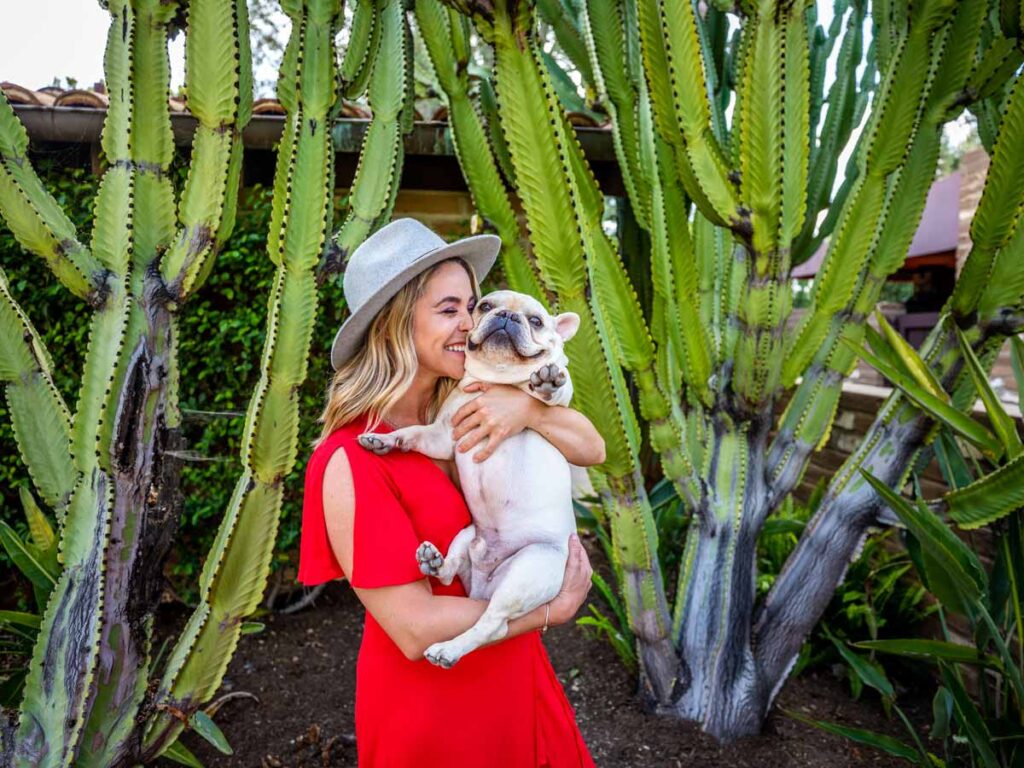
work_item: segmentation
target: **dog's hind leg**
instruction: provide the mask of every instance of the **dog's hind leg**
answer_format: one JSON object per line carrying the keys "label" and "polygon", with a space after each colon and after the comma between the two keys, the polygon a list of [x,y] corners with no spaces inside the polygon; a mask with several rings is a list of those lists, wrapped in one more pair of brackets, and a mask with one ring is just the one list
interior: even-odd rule
{"label": "dog's hind leg", "polygon": [[472,627],[451,640],[433,644],[423,654],[431,662],[447,669],[472,650],[505,637],[508,632],[508,622],[531,611],[554,598],[561,587],[568,551],[565,545],[539,543],[526,546],[499,566],[493,577],[497,582],[485,612]]}
{"label": "dog's hind leg", "polygon": [[467,594],[470,593],[471,562],[469,555],[470,545],[476,535],[476,527],[471,524],[459,532],[452,540],[446,556],[442,556],[435,545],[428,541],[422,542],[415,553],[421,571],[426,575],[434,576],[444,585],[451,584],[455,576],[459,577]]}

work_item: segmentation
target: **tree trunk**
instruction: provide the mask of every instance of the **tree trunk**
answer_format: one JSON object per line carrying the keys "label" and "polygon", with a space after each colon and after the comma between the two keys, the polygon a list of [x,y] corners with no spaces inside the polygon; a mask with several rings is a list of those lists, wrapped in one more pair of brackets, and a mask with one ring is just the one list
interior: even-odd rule
{"label": "tree trunk", "polygon": [[[899,391],[890,395],[855,452],[850,455],[832,479],[821,504],[759,610],[753,631],[759,670],[769,691],[767,706],[771,704],[786,679],[803,643],[824,611],[852,561],[856,558],[870,529],[884,524],[879,521],[880,506],[877,495],[860,472],[869,472],[891,487],[901,486],[932,425],[931,421]],[[938,326],[923,345],[921,350],[937,372],[944,387],[951,392],[963,368],[957,340],[942,326]],[[980,352],[993,343],[1001,344],[1001,336],[994,341],[983,335],[975,343],[975,349]]]}
{"label": "tree trunk", "polygon": [[[103,619],[96,676],[86,710],[87,724],[79,755],[86,765],[136,765],[141,747],[141,731],[134,722],[145,692],[150,654],[152,620],[163,584],[163,566],[176,532],[181,508],[180,482],[181,460],[173,455],[184,446],[172,393],[177,389],[177,369],[173,362],[175,322],[160,299],[139,307],[134,317],[142,326],[133,348],[128,354],[113,426],[110,461],[114,480],[114,493],[104,571]],[[159,290],[148,291],[151,299]]]}
{"label": "tree trunk", "polygon": [[723,740],[759,733],[764,710],[750,634],[756,590],[756,547],[766,499],[764,461],[767,430],[761,422],[737,426],[727,417],[713,416],[706,500],[694,521],[687,553],[693,553],[682,564],[676,621],[682,666],[680,680],[684,693],[666,710],[681,718],[701,722],[705,730]]}

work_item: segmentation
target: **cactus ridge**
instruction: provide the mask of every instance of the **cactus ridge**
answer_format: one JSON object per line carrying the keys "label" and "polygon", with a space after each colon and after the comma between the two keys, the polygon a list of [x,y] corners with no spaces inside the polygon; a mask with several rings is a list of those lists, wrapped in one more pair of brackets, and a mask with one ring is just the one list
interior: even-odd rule
{"label": "cactus ridge", "polygon": [[[798,461],[827,442],[838,403],[838,393],[843,377],[832,375],[827,386],[818,381],[830,367],[843,374],[848,374],[856,360],[848,350],[840,346],[838,340],[863,324],[867,312],[854,308],[873,306],[879,296],[884,279],[900,266],[921,215],[938,156],[938,129],[943,120],[934,110],[923,106],[922,111],[928,122],[915,131],[913,143],[903,159],[904,164],[893,172],[866,255],[867,259],[856,282],[846,281],[852,288],[843,307],[836,309],[827,326],[813,317],[818,311],[815,302],[806,325],[802,326],[792,349],[818,349],[804,375],[804,383],[797,389],[813,388],[818,394],[806,400],[794,396],[780,423],[787,432],[791,429],[799,445],[795,451],[783,450],[775,466],[775,478],[779,477],[791,460]],[[947,55],[946,38],[944,34],[937,39],[927,80],[929,88],[937,82],[940,60]],[[788,377],[792,377],[807,364],[808,354],[801,355],[790,352],[787,356]],[[941,103],[944,97],[944,89],[923,91],[925,105]],[[808,344],[805,340],[807,332],[820,334],[821,346]],[[972,25],[971,8],[967,6],[959,20],[966,25]],[[841,237],[845,225],[841,223],[832,245]],[[942,67],[958,66],[954,55]],[[803,411],[794,410],[793,405],[798,401],[806,404]],[[828,278],[819,276],[815,289],[824,291],[818,283]],[[820,323],[817,330],[807,331],[816,322]],[[944,88],[957,88],[955,82]]]}
{"label": "cactus ridge", "polygon": [[679,129],[674,107],[673,85],[671,81],[659,0],[637,0],[638,24],[640,32],[640,47],[646,81],[651,95],[650,101],[658,133],[671,146],[678,177],[682,180],[688,194],[701,212],[713,222],[722,225],[726,223],[715,209],[703,186],[699,183],[684,144],[684,138]]}
{"label": "cactus ridge", "polygon": [[[388,219],[397,189],[396,169],[400,167],[404,151],[400,127],[407,89],[411,87],[411,75],[408,71],[406,49],[409,44],[405,31],[405,24],[399,0],[383,0],[379,10],[381,33],[378,51],[369,80],[369,100],[374,114],[363,140],[350,196],[349,211],[335,241],[345,259],[358,244]],[[379,173],[383,161],[386,165],[387,173]]]}
{"label": "cactus ridge", "polygon": [[695,180],[714,207],[715,215],[723,222],[734,224],[738,218],[736,201],[723,154],[711,129],[710,120],[711,114],[703,58],[701,54],[694,7],[690,2],[668,2],[656,0],[667,66],[667,73],[672,93],[672,102],[682,137],[681,146],[695,175]]}
{"label": "cactus ridge", "polygon": [[83,730],[86,699],[94,677],[95,661],[99,646],[99,615],[103,602],[102,560],[106,547],[112,490],[105,474],[94,466],[88,480],[79,483],[69,505],[68,520],[62,541],[82,526],[83,513],[91,513],[89,541],[82,547],[87,557],[67,561],[43,613],[39,636],[29,668],[13,757],[15,766],[45,765],[68,766],[72,763]]}
{"label": "cactus ridge", "polygon": [[640,95],[636,83],[639,76],[643,88],[642,74],[629,69],[630,62],[626,34],[632,34],[625,25],[624,10],[617,4],[587,0],[581,5],[584,38],[590,58],[594,82],[602,99],[607,106],[615,128],[612,133],[613,141],[629,200],[635,201],[634,211],[642,226],[649,229],[651,216],[648,206],[651,193],[649,180],[641,160],[639,114]]}
{"label": "cactus ridge", "polygon": [[990,280],[995,252],[1005,246],[1018,228],[1024,205],[1024,193],[1020,192],[1019,175],[1020,158],[1024,156],[1024,88],[1019,77],[1011,92],[1003,121],[998,129],[989,178],[986,182],[971,229],[973,248],[955,288],[952,303],[953,310],[961,315],[966,315],[977,307],[978,298]]}
{"label": "cactus ridge", "polygon": [[0,382],[3,386],[19,452],[37,493],[56,514],[59,528],[63,524],[64,514],[76,477],[70,446],[71,413],[52,379],[52,362],[41,338],[28,317],[11,294],[6,274],[0,268]]}
{"label": "cactus ridge", "polygon": [[28,136],[4,95],[0,94],[0,205],[15,237],[24,248],[43,257],[51,271],[73,294],[95,305],[101,301],[105,278],[104,271],[86,246],[79,241],[74,226],[53,197],[45,188],[32,168],[27,158]]}

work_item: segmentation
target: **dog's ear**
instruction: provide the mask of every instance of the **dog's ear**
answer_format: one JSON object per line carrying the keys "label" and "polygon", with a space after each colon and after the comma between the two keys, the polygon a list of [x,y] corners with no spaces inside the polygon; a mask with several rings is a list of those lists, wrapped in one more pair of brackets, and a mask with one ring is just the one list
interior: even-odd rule
{"label": "dog's ear", "polygon": [[555,316],[555,329],[559,336],[565,341],[570,340],[578,331],[580,324],[580,319],[579,315],[573,312],[566,312]]}

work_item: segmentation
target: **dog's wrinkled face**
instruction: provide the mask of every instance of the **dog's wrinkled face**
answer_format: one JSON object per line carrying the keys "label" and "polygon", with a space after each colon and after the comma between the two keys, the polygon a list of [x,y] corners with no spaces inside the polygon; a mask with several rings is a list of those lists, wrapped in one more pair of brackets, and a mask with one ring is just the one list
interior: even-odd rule
{"label": "dog's wrinkled face", "polygon": [[579,326],[579,316],[570,312],[552,317],[537,300],[530,296],[512,291],[496,291],[480,298],[473,311],[474,327],[467,338],[466,353],[467,370],[482,380],[487,378],[482,372],[520,374],[524,371],[532,372],[544,364],[560,360],[563,356],[564,342],[572,338]]}

